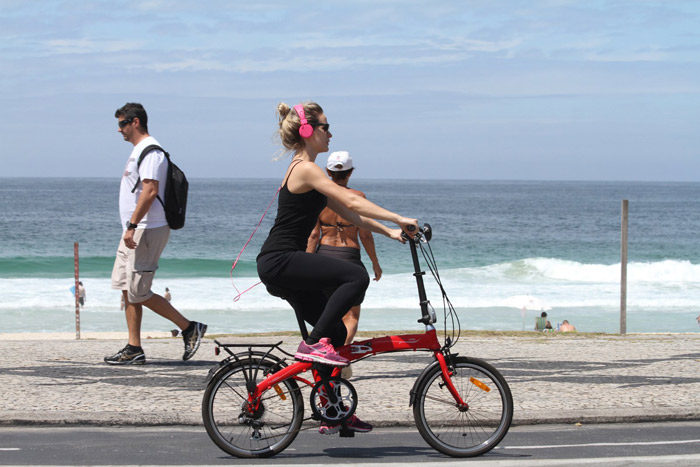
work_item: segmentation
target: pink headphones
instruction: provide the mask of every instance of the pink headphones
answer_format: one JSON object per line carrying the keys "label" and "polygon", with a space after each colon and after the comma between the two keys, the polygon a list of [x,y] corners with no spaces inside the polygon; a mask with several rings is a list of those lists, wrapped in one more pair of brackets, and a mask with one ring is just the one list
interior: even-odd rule
{"label": "pink headphones", "polygon": [[312,125],[308,124],[305,114],[304,110],[303,105],[299,104],[294,106],[294,109],[300,118],[301,124],[299,131],[300,136],[306,139],[311,137],[313,133],[314,129]]}

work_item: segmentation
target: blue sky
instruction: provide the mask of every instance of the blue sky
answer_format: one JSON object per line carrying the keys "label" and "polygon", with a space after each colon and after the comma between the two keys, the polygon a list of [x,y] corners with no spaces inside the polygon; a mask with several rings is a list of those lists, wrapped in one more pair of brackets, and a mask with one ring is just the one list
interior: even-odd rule
{"label": "blue sky", "polygon": [[126,102],[142,102],[148,110],[150,129],[190,177],[280,177],[287,163],[271,161],[279,150],[274,140],[276,103],[313,100],[322,105],[332,128],[331,150],[350,150],[357,165],[355,178],[412,179],[658,180],[665,181],[696,181],[700,173],[700,2],[636,0],[416,1],[205,1],[144,0],[137,2],[0,0],[0,101],[4,111],[0,128],[0,156],[5,176],[119,177],[130,148],[118,134],[113,112]]}

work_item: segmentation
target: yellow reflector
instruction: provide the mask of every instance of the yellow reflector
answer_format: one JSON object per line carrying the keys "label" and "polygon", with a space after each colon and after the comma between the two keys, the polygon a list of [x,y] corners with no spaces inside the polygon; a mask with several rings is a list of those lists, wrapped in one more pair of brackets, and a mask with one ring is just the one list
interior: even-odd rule
{"label": "yellow reflector", "polygon": [[286,400],[286,397],[283,392],[279,385],[276,384],[273,386],[278,395],[282,400]]}
{"label": "yellow reflector", "polygon": [[471,376],[470,381],[471,383],[481,389],[486,392],[490,392],[490,388],[487,385],[480,381],[472,377]]}

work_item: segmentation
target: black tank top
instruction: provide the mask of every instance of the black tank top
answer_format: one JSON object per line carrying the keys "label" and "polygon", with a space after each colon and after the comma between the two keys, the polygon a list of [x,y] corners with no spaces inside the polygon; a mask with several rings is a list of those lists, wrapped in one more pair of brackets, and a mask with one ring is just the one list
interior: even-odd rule
{"label": "black tank top", "polygon": [[287,187],[288,179],[296,165],[291,170],[279,193],[278,208],[275,222],[269,233],[268,237],[264,243],[258,257],[271,252],[280,251],[305,251],[307,246],[308,238],[316,224],[320,214],[327,204],[327,197],[321,193],[315,190],[300,194],[291,193]]}

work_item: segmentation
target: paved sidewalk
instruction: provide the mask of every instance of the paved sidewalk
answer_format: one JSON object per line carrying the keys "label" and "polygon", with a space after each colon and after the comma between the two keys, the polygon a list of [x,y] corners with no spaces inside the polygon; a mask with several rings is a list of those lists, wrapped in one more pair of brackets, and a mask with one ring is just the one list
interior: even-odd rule
{"label": "paved sidewalk", "polygon": [[[700,420],[700,334],[638,334],[623,336],[541,335],[525,333],[516,337],[494,336],[485,337],[463,336],[455,350],[461,354],[485,359],[504,374],[512,390],[515,405],[514,424],[641,421],[664,420]],[[215,357],[213,341],[206,339],[192,361],[182,362],[183,343],[180,338],[143,339],[148,364],[144,366],[113,367],[102,363],[103,357],[123,347],[126,339],[40,339],[30,336],[0,334],[0,387],[4,390],[0,403],[0,424],[72,424],[129,425],[201,424],[201,404],[207,372],[221,357]],[[359,395],[358,416],[378,426],[413,425],[412,411],[408,406],[409,391],[420,372],[431,360],[430,354],[406,352],[379,356],[354,364],[352,381]],[[282,347],[293,353],[298,343],[297,337],[229,337],[221,340],[230,343],[285,341]]]}

